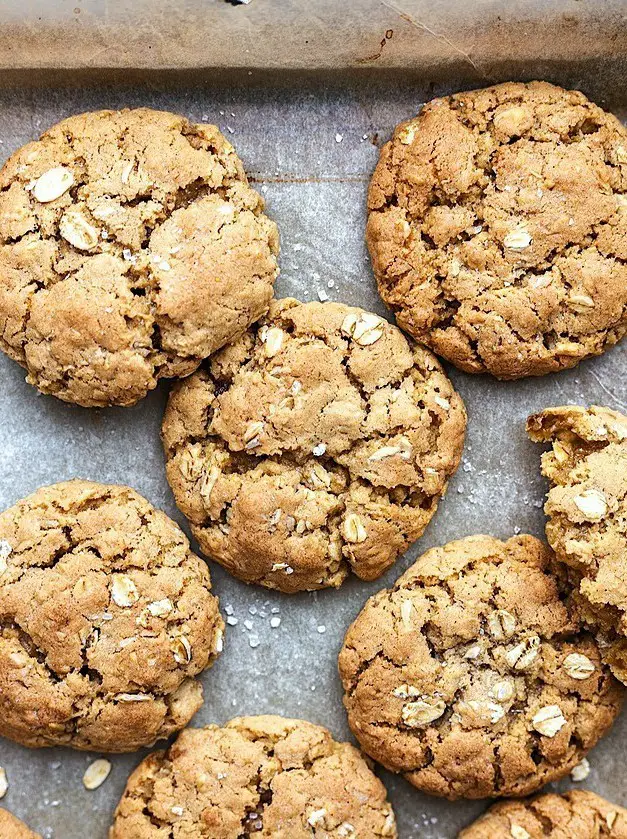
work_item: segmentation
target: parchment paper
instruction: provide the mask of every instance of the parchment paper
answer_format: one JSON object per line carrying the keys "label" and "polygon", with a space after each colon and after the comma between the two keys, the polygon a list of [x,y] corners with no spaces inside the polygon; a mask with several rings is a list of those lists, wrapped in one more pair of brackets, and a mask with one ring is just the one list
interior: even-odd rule
{"label": "parchment paper", "polygon": [[114,67],[173,68],[273,68],[414,67],[428,73],[459,59],[479,73],[497,61],[537,60],[550,56],[554,61],[596,60],[626,52],[625,7],[623,0],[470,0],[466,3],[448,0],[252,0],[248,5],[216,0],[30,0],[3,0],[0,68]]}
{"label": "parchment paper", "polygon": [[[375,289],[363,240],[366,186],[382,143],[398,121],[414,113],[426,98],[478,83],[463,60],[445,80],[434,84],[428,74],[324,73],[315,76],[286,73],[278,77],[255,69],[231,75],[173,78],[156,72],[131,85],[56,83],[55,76],[43,80],[26,71],[11,77],[0,74],[0,151],[4,156],[65,115],[95,108],[146,105],[180,112],[194,120],[216,122],[235,144],[282,232],[282,271],[276,295],[292,294],[303,300],[318,299],[318,292],[386,314]],[[424,537],[380,580],[369,585],[351,579],[340,590],[289,597],[239,583],[213,563],[211,567],[216,592],[239,622],[227,631],[225,650],[215,667],[204,675],[205,703],[193,724],[221,723],[238,714],[275,713],[305,718],[328,726],[337,738],[349,738],[335,662],[344,632],[369,595],[393,582],[423,550],[479,531],[505,537],[519,531],[543,536],[544,518],[541,508],[545,486],[539,475],[540,448],[527,441],[523,423],[529,412],[554,404],[598,403],[626,411],[625,367],[627,343],[602,356],[558,375],[506,384],[449,371],[469,411],[469,429],[463,462]],[[85,410],[39,395],[24,382],[24,370],[1,355],[0,508],[5,508],[41,485],[78,476],[101,481],[129,484],[184,525],[165,480],[159,430],[167,384],[132,409]],[[107,782],[95,792],[87,792],[80,781],[85,768],[96,756],[64,750],[30,751],[0,739],[0,764],[7,769],[10,789],[2,803],[44,835],[58,839],[104,839],[128,773],[143,755],[112,756],[113,770]],[[452,804],[420,794],[401,779],[382,773],[398,816],[401,839],[451,837],[485,807],[485,802]],[[620,54],[597,62],[592,70],[577,60],[553,64],[545,54],[545,63],[530,61],[516,67],[502,66],[494,76],[544,77],[573,86],[610,103],[621,115]],[[583,785],[627,806],[623,757],[627,720],[624,716],[590,756],[592,771]],[[270,629],[271,608],[279,609],[280,628]],[[245,11],[279,4],[254,0]],[[7,37],[0,46],[0,65],[7,57]],[[592,3],[566,3],[554,6],[590,8]],[[19,20],[17,6],[1,10]],[[35,64],[35,31],[28,54]],[[207,10],[222,15],[217,3],[208,3]],[[595,44],[582,43],[590,56]],[[625,4],[605,3],[613,11]],[[495,3],[477,3],[477,7],[496,7]],[[540,4],[529,2],[526,13]]]}

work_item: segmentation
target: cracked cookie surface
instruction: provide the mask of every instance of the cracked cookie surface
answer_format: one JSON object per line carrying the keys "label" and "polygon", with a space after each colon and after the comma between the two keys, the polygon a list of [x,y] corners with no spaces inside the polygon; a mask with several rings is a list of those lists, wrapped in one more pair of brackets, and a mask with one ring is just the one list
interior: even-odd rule
{"label": "cracked cookie surface", "polygon": [[551,408],[529,417],[527,424],[528,433],[534,441],[551,443],[553,447],[542,455],[542,473],[552,484],[544,507],[549,520],[546,526],[547,537],[558,558],[573,569],[573,580],[577,588],[576,599],[587,622],[599,631],[598,638],[604,657],[617,677],[627,684],[627,417],[616,411],[602,407],[566,406]]}
{"label": "cracked cookie surface", "polygon": [[195,676],[211,665],[222,648],[223,624],[205,563],[190,551],[188,540],[177,525],[131,489],[76,480],[42,488],[0,515],[0,734],[29,747],[61,745],[110,752],[132,751],[166,737],[186,725],[202,703],[202,686]]}
{"label": "cracked cookie surface", "polygon": [[348,631],[339,658],[350,727],[366,752],[392,771],[399,772],[420,790],[452,799],[526,795],[569,772],[608,729],[619,711],[624,691],[603,665],[594,638],[584,633],[566,607],[558,573],[560,568],[548,546],[531,536],[514,537],[505,542],[486,536],[472,536],[426,552],[392,587],[372,597]]}
{"label": "cracked cookie surface", "polygon": [[20,820],[5,809],[0,808],[0,836],[4,839],[41,839],[41,836],[31,830]]}
{"label": "cracked cookie surface", "polygon": [[548,794],[525,800],[500,802],[492,806],[485,815],[459,834],[459,839],[627,839],[627,810],[611,803],[594,793],[584,790],[572,790],[562,795]]}
{"label": "cracked cookie surface", "polygon": [[503,380],[545,374],[576,365],[581,359],[602,353],[623,337],[627,328],[627,131],[620,122],[575,91],[567,91],[543,82],[509,83],[431,101],[415,118],[398,126],[391,141],[384,146],[369,189],[367,239],[381,295],[397,316],[398,324],[420,341],[468,373],[488,372]]}
{"label": "cracked cookie surface", "polygon": [[423,532],[460,460],[467,416],[461,400],[432,353],[410,343],[399,330],[378,316],[337,303],[302,303],[288,299],[273,302],[267,318],[210,359],[204,369],[174,387],[165,413],[163,431],[168,480],[202,550],[241,579],[289,592],[340,585],[350,569],[362,579],[375,579]]}
{"label": "cracked cookie surface", "polygon": [[335,742],[326,729],[308,722],[272,716],[235,718],[222,728],[216,726],[184,730],[168,750],[149,755],[131,776],[116,813],[109,839],[164,839],[175,836],[206,837],[210,839],[244,839],[249,836],[265,839],[308,839],[315,836],[321,839],[376,839],[397,836],[394,814],[387,800],[384,786],[375,776],[362,756],[351,744]]}
{"label": "cracked cookie surface", "polygon": [[85,406],[130,405],[143,398],[161,377],[188,375],[207,357],[267,311],[277,273],[278,236],[276,225],[263,215],[263,199],[249,186],[241,163],[232,147],[215,126],[192,124],[181,116],[146,109],[102,111],[69,117],[12,155],[0,172],[0,348],[28,370],[27,380],[43,392]]}

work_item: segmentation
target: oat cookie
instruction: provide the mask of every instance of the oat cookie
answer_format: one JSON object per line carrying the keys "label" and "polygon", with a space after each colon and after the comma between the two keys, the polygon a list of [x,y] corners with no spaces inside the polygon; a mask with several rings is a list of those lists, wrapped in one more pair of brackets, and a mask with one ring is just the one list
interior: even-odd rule
{"label": "oat cookie", "polygon": [[396,314],[399,325],[460,368],[471,373],[489,372],[502,380],[544,374],[574,366],[583,358],[600,354],[620,340],[627,327],[627,131],[615,117],[588,101],[583,94],[539,82],[507,84],[433,100],[413,119],[398,126],[391,141],[384,146],[369,189],[367,239],[381,295]]}
{"label": "oat cookie", "polygon": [[340,585],[351,568],[361,579],[375,579],[423,532],[460,460],[466,420],[463,404],[434,356],[423,348],[410,344],[398,329],[376,315],[336,303],[302,303],[288,299],[274,302],[266,319],[212,358],[204,370],[175,386],[164,417],[163,432],[168,480],[202,550],[241,579],[288,592]]}
{"label": "oat cookie", "polygon": [[109,839],[150,839],[174,835],[213,839],[239,839],[249,835],[265,839],[309,839],[313,836],[329,839],[374,839],[397,836],[394,814],[387,800],[384,786],[371,771],[367,762],[353,746],[334,741],[326,729],[304,721],[286,719],[276,716],[236,718],[222,728],[212,725],[202,729],[186,729],[166,752],[156,752],[146,758],[131,776],[116,812]]}
{"label": "oat cookie", "polygon": [[0,734],[29,747],[61,745],[108,752],[131,751],[165,737],[186,725],[202,703],[202,686],[195,676],[211,665],[222,648],[223,624],[205,563],[190,552],[187,538],[176,524],[131,489],[76,480],[42,488],[0,515]]}
{"label": "oat cookie", "polygon": [[627,839],[627,810],[609,802],[594,793],[583,790],[572,790],[562,795],[548,794],[525,800],[500,802],[492,806],[485,815],[459,834],[458,839],[604,839]]}
{"label": "oat cookie", "polygon": [[542,472],[551,485],[545,508],[548,519],[546,530],[548,540],[559,558],[570,566],[577,589],[576,597],[588,622],[597,627],[604,655],[617,677],[627,684],[627,417],[609,408],[593,406],[588,409],[576,405],[548,409],[528,418],[527,429],[533,440],[552,443],[552,449],[542,455]]}
{"label": "oat cookie", "polygon": [[0,808],[0,836],[4,839],[41,839],[41,835],[32,831],[22,822],[5,809]]}
{"label": "oat cookie", "polygon": [[215,126],[192,124],[181,116],[146,109],[102,111],[70,117],[15,153],[0,171],[0,348],[28,370],[27,380],[43,392],[84,406],[129,405],[144,397],[162,377],[186,375],[196,369],[200,361],[247,328],[267,310],[277,272],[278,237],[275,224],[263,215],[263,199],[250,187],[236,152]]}
{"label": "oat cookie", "polygon": [[425,792],[453,799],[526,795],[569,772],[609,728],[620,709],[623,690],[603,665],[594,638],[583,633],[564,603],[563,580],[553,574],[561,569],[549,548],[532,536],[518,536],[503,542],[488,536],[472,536],[426,552],[392,587],[372,597],[348,631],[339,658],[350,727],[366,752],[392,771],[401,772],[409,782]]}

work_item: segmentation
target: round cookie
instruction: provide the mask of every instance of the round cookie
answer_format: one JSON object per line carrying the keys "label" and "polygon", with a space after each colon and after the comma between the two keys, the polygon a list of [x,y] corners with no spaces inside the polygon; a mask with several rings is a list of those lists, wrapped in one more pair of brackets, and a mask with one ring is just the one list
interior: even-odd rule
{"label": "round cookie", "polygon": [[28,370],[27,380],[43,392],[85,406],[130,405],[143,398],[161,377],[184,376],[196,369],[200,361],[246,329],[267,310],[277,272],[278,235],[275,224],[263,215],[263,199],[249,186],[241,163],[233,148],[215,126],[193,124],[180,116],[143,108],[138,110],[102,111],[69,117],[12,155],[0,172],[0,348]]}
{"label": "round cookie", "polygon": [[609,728],[621,707],[623,691],[602,663],[594,638],[579,631],[579,626],[567,610],[557,564],[549,548],[532,536],[517,536],[503,542],[488,536],[472,536],[426,552],[391,588],[371,597],[348,631],[338,660],[350,727],[366,752],[392,771],[401,772],[408,781],[425,792],[453,799],[526,795],[569,772]]}
{"label": "round cookie", "polygon": [[627,133],[620,122],[575,91],[567,91],[543,82],[505,84],[433,100],[413,119],[398,126],[391,141],[384,146],[369,188],[367,239],[381,296],[395,313],[400,327],[470,374],[488,372],[503,380],[544,374],[571,367],[584,358],[600,354],[620,340],[627,328]]}
{"label": "round cookie", "polygon": [[222,648],[223,624],[205,563],[190,551],[187,538],[176,524],[131,489],[76,480],[42,488],[0,515],[0,734],[31,748],[58,745],[109,752],[132,751],[168,736],[186,725],[202,703],[202,686],[195,676],[211,665]]}
{"label": "round cookie", "polygon": [[331,839],[397,837],[394,815],[386,797],[386,791],[358,750],[349,744],[335,742],[326,729],[308,722],[272,716],[236,718],[221,728],[214,725],[201,729],[186,729],[168,750],[149,755],[132,774],[116,812],[109,839],[156,839],[165,835],[209,837],[213,839],[236,839],[250,835],[264,839],[309,839],[314,835]]}
{"label": "round cookie", "polygon": [[492,806],[485,815],[459,834],[458,839],[604,839],[627,839],[627,810],[609,802],[594,793],[583,790],[572,790],[562,795],[548,794],[525,800],[500,802]]}
{"label": "round cookie", "polygon": [[424,530],[460,460],[466,421],[465,407],[434,356],[423,348],[410,344],[398,329],[376,315],[336,303],[305,303],[289,299],[273,302],[267,318],[210,359],[202,371],[174,386],[164,418],[163,433],[168,478],[180,509],[186,515],[202,550],[240,579],[289,592],[339,586],[351,568],[361,579],[376,579]]}
{"label": "round cookie", "polygon": [[599,639],[605,658],[618,678],[627,682],[627,417],[611,409],[595,406],[588,409],[576,405],[548,409],[528,418],[527,431],[535,441],[552,443],[552,449],[542,455],[542,473],[552,484],[544,507],[548,518],[546,530],[548,540],[559,558],[573,570],[572,578],[576,586],[576,598],[588,623],[600,629]]}
{"label": "round cookie", "polygon": [[41,835],[32,831],[22,822],[5,809],[0,808],[0,836],[4,839],[41,839]]}

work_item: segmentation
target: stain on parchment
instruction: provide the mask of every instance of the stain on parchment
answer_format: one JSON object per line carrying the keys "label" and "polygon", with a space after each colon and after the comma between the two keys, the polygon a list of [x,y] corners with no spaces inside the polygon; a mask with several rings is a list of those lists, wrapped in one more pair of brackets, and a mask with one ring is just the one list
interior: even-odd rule
{"label": "stain on parchment", "polygon": [[396,13],[400,18],[414,27],[426,33],[435,39],[448,46],[453,52],[462,57],[469,63],[479,76],[488,81],[492,81],[477,64],[468,53],[458,46],[445,35],[432,30],[424,23],[398,7],[390,0],[380,0],[381,4]]}
{"label": "stain on parchment", "polygon": [[394,33],[393,29],[387,29],[381,42],[377,52],[369,56],[356,60],[356,63],[361,64],[366,64],[378,60],[382,55],[387,42],[392,39]]}

